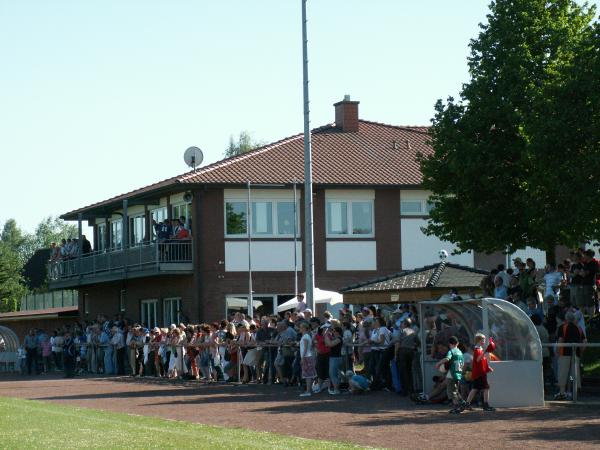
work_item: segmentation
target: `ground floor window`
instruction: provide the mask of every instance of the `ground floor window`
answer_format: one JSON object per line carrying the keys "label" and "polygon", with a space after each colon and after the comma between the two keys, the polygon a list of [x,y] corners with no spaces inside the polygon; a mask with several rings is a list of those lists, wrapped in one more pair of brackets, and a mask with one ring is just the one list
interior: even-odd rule
{"label": "ground floor window", "polygon": [[145,300],[141,300],[141,319],[142,325],[148,328],[153,328],[158,326],[158,299],[147,299]]}
{"label": "ground floor window", "polygon": [[172,324],[178,325],[181,321],[180,313],[181,309],[181,298],[165,298],[163,301],[163,326],[167,327]]}
{"label": "ground floor window", "polygon": [[[255,294],[253,297],[253,311],[255,316],[257,315],[261,316],[277,314],[277,307],[295,296],[292,294]],[[237,312],[241,312],[247,315],[248,307],[248,294],[241,294],[243,295],[227,296],[226,299],[226,314],[228,319]]]}

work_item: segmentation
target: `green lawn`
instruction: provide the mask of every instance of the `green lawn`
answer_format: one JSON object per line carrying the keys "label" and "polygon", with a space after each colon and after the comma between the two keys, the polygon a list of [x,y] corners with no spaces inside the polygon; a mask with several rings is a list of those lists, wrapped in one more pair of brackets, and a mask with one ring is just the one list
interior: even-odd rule
{"label": "green lawn", "polygon": [[[348,444],[311,440],[237,428],[224,428],[156,418],[65,406],[43,402],[0,397],[0,449],[71,449],[94,448],[111,449],[188,448],[243,449],[261,448],[278,449],[340,449],[359,448]],[[228,413],[223,411],[214,413]]]}

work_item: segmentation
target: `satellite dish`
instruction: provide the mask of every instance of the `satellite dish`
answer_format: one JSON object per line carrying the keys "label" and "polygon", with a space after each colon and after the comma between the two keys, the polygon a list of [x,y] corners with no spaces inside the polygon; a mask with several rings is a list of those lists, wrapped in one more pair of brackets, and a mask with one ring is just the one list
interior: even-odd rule
{"label": "satellite dish", "polygon": [[184,160],[187,165],[195,170],[197,165],[198,166],[203,162],[203,153],[198,147],[192,146],[187,149],[184,154]]}

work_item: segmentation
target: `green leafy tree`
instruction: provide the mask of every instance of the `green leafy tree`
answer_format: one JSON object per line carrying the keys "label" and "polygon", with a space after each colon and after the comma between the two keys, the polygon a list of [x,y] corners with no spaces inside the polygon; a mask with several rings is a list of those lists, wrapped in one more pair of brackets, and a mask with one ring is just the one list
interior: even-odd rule
{"label": "green leafy tree", "polygon": [[21,272],[23,265],[19,256],[8,243],[4,241],[0,241],[0,311],[5,312],[16,311],[19,307],[20,300],[27,291]]}
{"label": "green leafy tree", "polygon": [[78,236],[78,229],[76,225],[68,223],[57,217],[48,216],[41,221],[36,228],[34,235],[36,248],[49,248],[52,242],[59,244],[62,239],[74,238]]}
{"label": "green leafy tree", "polygon": [[238,136],[236,141],[233,136],[234,135],[230,136],[229,144],[224,153],[224,157],[226,158],[242,154],[248,152],[257,148],[265,144],[260,141],[254,141],[251,136],[249,132],[245,131],[241,131]]}
{"label": "green leafy tree", "polygon": [[[552,180],[540,184],[539,180],[547,175],[547,167],[540,164],[545,117],[544,100],[551,86],[560,87],[566,69],[572,67],[578,47],[588,37],[594,10],[569,0],[498,0],[491,3],[487,23],[482,25],[480,35],[470,43],[471,54],[468,60],[470,81],[463,86],[459,100],[437,101],[431,132],[433,155],[420,157],[424,188],[432,191],[431,201],[434,205],[426,232],[455,243],[460,251],[472,250],[487,252],[513,250],[527,246],[542,248],[552,253],[555,244],[573,245],[581,241],[583,227],[571,225],[580,218],[565,214],[565,193],[569,188],[569,180],[562,180],[550,190],[548,186],[558,181],[556,172],[551,174]],[[547,140],[544,145],[555,145],[554,151],[559,152],[558,145]]]}

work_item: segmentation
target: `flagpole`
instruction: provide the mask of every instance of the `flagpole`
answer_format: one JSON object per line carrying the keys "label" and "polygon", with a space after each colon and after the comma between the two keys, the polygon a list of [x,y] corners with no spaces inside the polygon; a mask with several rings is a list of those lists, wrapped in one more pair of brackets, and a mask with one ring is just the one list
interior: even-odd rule
{"label": "flagpole", "polygon": [[304,123],[304,196],[305,229],[304,231],[305,239],[305,259],[304,257],[306,301],[307,307],[314,311],[314,259],[313,214],[312,173],[311,144],[309,100],[308,73],[308,52],[307,23],[306,6],[307,0],[301,0],[302,6],[302,35],[303,57],[303,101]]}

